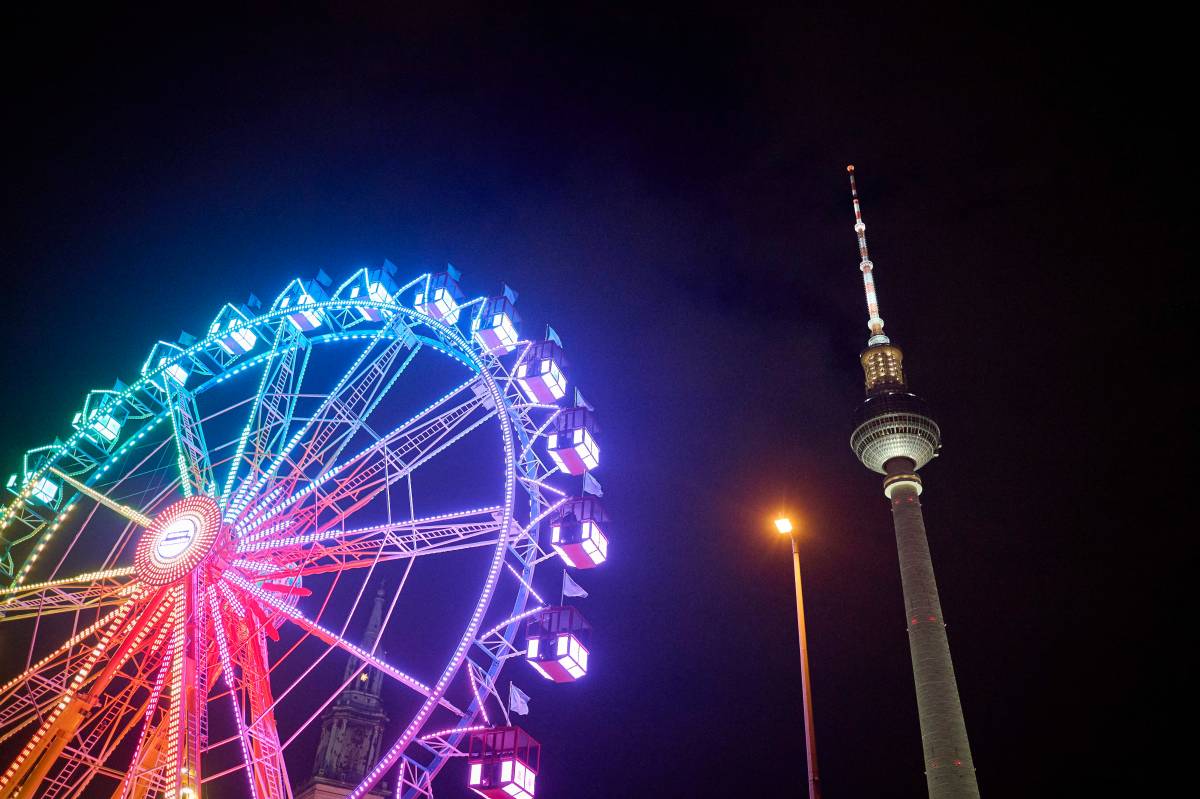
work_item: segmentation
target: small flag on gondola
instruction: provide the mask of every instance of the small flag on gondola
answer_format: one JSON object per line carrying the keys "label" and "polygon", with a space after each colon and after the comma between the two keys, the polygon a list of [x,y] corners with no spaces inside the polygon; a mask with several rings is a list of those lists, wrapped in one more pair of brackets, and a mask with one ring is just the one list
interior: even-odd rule
{"label": "small flag on gondola", "polygon": [[562,594],[567,597],[573,597],[584,598],[588,597],[588,592],[584,589],[564,570],[563,577]]}
{"label": "small flag on gondola", "polygon": [[520,715],[528,715],[529,711],[529,704],[530,697],[510,682],[509,701],[508,700],[509,710]]}
{"label": "small flag on gondola", "polygon": [[585,473],[583,480],[583,491],[597,497],[603,497],[603,491],[599,482],[589,473]]}

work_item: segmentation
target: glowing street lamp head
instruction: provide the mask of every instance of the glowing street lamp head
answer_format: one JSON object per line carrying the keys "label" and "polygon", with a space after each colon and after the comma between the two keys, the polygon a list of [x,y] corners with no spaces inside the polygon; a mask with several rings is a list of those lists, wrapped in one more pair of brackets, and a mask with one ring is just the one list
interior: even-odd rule
{"label": "glowing street lamp head", "polygon": [[792,532],[794,528],[791,519],[787,517],[780,517],[775,520],[774,524],[780,534],[788,534]]}

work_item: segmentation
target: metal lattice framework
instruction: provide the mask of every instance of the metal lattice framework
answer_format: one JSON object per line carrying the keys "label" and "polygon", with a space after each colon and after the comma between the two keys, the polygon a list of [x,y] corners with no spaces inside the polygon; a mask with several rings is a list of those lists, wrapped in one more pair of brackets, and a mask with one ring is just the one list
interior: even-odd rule
{"label": "metal lattice framework", "polygon": [[[384,271],[361,270],[328,295],[317,282],[294,280],[269,308],[226,305],[203,338],[155,344],[138,380],[89,394],[68,438],[28,451],[0,523],[0,753],[11,761],[0,774],[0,797],[196,797],[234,779],[230,792],[265,799],[292,797],[287,761],[292,746],[355,676],[370,667],[391,679],[405,715],[352,797],[360,797],[387,777],[407,797],[432,796],[433,778],[469,731],[489,724],[488,698],[508,717],[495,686],[504,661],[523,652],[514,641],[521,622],[544,605],[531,588],[535,566],[557,555],[539,544],[539,526],[566,498],[537,447],[559,412],[558,404],[531,401],[513,377],[533,342],[489,348],[477,333],[486,298],[457,303],[451,314],[429,302],[432,274],[397,287]],[[348,639],[367,588],[386,579],[390,596],[381,640],[401,640],[427,600],[406,604],[410,584],[429,558],[455,560],[455,602],[437,622],[451,627],[390,655],[378,642],[369,652]],[[361,661],[358,673],[331,683],[321,664],[338,651]],[[460,464],[474,496],[463,503],[460,485],[448,507],[436,497]],[[422,392],[455,369],[461,373],[428,396]]]}

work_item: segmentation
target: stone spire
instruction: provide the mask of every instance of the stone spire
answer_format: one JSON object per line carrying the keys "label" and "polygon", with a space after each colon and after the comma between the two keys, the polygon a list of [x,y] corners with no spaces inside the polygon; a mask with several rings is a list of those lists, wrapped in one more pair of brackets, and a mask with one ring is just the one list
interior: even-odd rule
{"label": "stone spire", "polygon": [[[321,716],[322,726],[312,777],[296,799],[333,799],[347,796],[379,759],[383,734],[388,718],[381,701],[382,674],[373,668],[361,668],[361,660],[349,655],[342,678],[348,685]],[[371,613],[362,641],[363,648],[370,652],[376,649],[383,626],[385,592],[382,586],[376,592]],[[384,795],[372,793],[371,797]]]}

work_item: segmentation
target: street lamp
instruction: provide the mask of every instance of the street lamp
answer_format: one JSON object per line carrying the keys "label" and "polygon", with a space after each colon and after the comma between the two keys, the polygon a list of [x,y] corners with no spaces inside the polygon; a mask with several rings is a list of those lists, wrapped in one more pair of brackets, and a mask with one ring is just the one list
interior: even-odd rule
{"label": "street lamp", "polygon": [[820,789],[815,744],[815,731],[813,722],[811,684],[808,661],[808,653],[799,556],[797,539],[791,519],[787,517],[779,517],[774,522],[777,531],[782,535],[789,535],[791,539],[793,558],[800,655],[806,749],[808,773],[809,799],[820,799]]}

